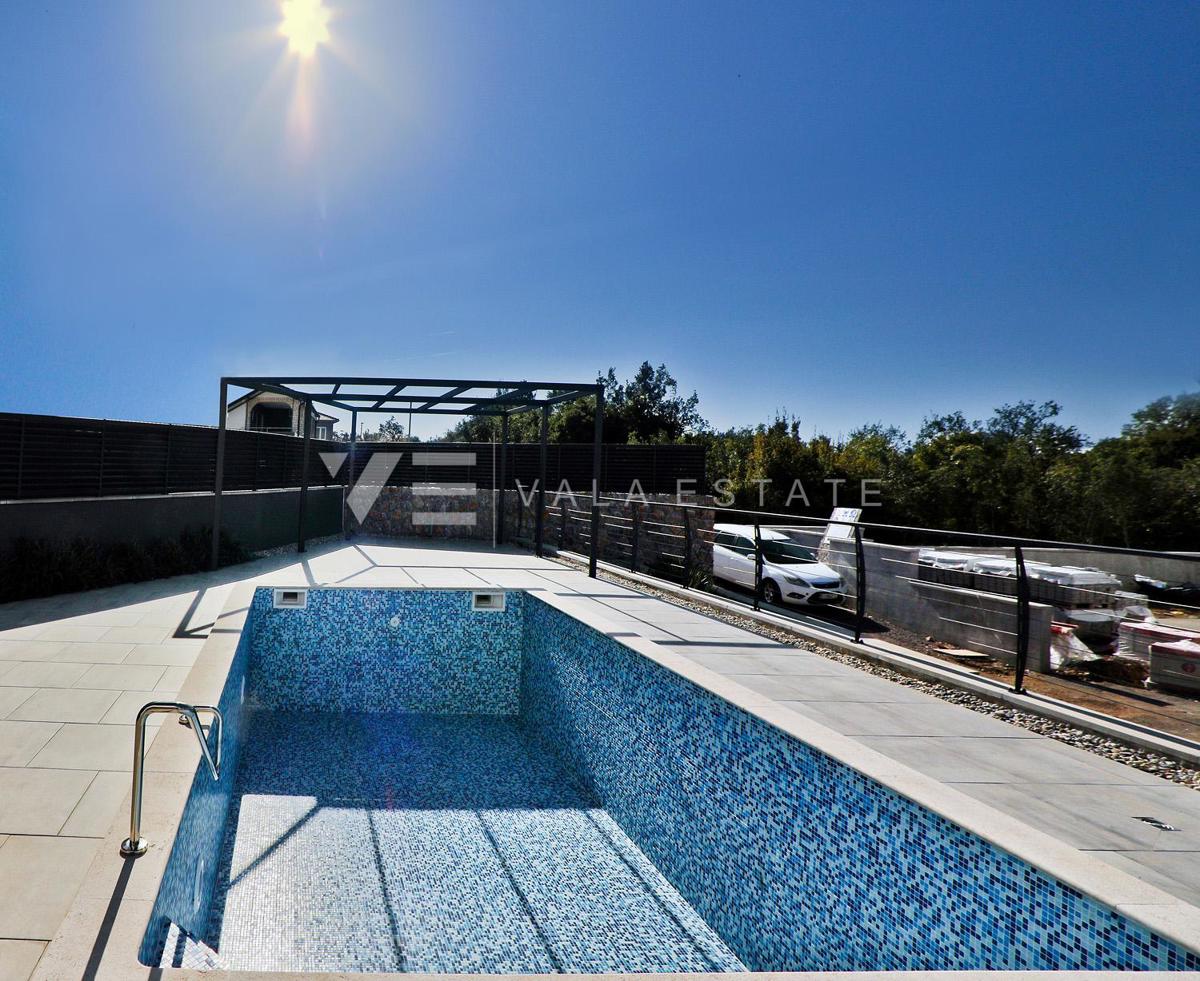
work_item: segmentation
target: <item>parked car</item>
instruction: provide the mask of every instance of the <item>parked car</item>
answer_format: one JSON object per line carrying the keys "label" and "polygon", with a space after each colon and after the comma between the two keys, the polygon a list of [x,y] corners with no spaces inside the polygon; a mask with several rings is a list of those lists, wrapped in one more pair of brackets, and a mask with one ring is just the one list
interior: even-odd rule
{"label": "parked car", "polygon": [[[840,576],[832,569],[818,561],[814,550],[778,531],[763,528],[759,531],[763,557],[761,591],[764,601],[774,604],[827,605],[839,603],[844,597],[844,585]],[[716,524],[714,528],[713,573],[716,578],[753,589],[755,584],[755,546],[753,525]]]}

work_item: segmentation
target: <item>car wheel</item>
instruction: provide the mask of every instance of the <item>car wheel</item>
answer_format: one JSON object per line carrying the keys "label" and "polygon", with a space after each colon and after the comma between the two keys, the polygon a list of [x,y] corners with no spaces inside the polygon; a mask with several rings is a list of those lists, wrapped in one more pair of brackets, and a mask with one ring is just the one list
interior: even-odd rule
{"label": "car wheel", "polygon": [[767,579],[762,584],[762,596],[764,601],[770,604],[777,605],[782,604],[782,595],[779,587],[773,580]]}

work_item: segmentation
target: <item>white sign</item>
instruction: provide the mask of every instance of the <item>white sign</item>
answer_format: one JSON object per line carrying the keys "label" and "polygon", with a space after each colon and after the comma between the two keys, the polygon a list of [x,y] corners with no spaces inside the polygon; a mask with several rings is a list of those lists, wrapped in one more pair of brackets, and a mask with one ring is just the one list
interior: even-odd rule
{"label": "white sign", "polygon": [[833,509],[823,540],[825,542],[836,539],[846,540],[853,537],[853,525],[837,522],[856,522],[860,520],[862,512],[861,508],[838,507]]}

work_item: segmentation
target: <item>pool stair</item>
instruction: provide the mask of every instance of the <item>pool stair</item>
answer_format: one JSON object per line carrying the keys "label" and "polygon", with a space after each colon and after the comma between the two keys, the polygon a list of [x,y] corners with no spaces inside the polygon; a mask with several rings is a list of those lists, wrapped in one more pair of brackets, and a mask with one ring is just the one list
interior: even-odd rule
{"label": "pool stair", "polygon": [[203,971],[212,970],[228,970],[227,965],[216,952],[175,923],[170,921],[158,968],[184,968]]}

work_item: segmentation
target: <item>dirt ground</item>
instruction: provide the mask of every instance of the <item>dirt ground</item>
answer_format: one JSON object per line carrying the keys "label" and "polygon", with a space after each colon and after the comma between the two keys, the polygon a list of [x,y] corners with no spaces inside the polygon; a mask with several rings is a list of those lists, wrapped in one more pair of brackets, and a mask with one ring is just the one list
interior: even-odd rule
{"label": "dirt ground", "polygon": [[[1200,742],[1200,698],[1157,689],[1147,689],[1139,682],[1110,677],[1097,677],[1081,670],[1070,675],[1027,672],[1024,686],[1030,691]],[[945,647],[890,624],[880,624],[886,627],[886,633],[876,634],[891,642],[920,651],[961,667],[963,662],[947,654]],[[1012,682],[1014,670],[997,661],[972,662],[970,666],[986,676]],[[1200,618],[1161,616],[1161,621],[1191,629],[1200,629]]]}

